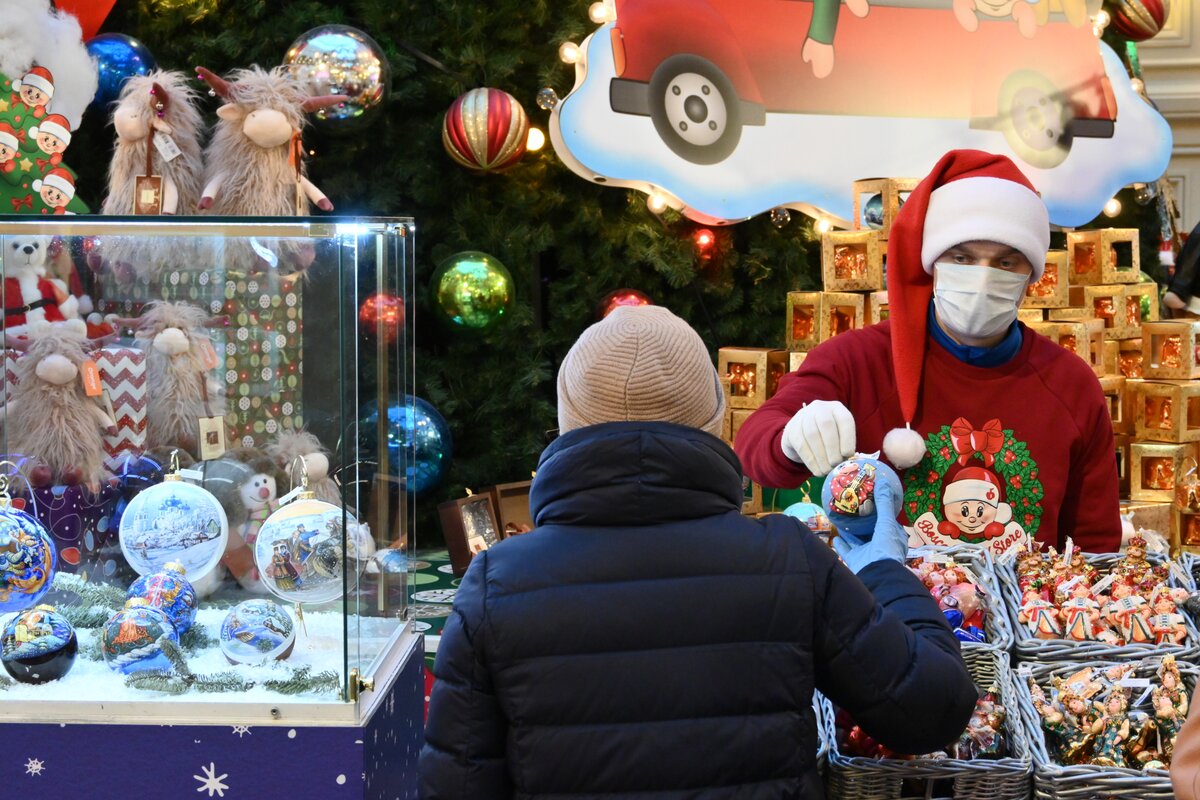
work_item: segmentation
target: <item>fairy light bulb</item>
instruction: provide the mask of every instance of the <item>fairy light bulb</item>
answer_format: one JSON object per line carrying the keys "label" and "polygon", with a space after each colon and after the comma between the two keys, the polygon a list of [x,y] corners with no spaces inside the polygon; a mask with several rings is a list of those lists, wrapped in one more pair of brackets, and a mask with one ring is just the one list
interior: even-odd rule
{"label": "fairy light bulb", "polygon": [[526,149],[531,152],[536,152],[540,150],[544,147],[546,140],[545,134],[539,128],[531,126],[528,131],[527,138]]}
{"label": "fairy light bulb", "polygon": [[578,62],[580,58],[581,52],[579,47],[576,43],[567,41],[563,43],[559,48],[558,53],[561,61],[567,64],[574,64]]}
{"label": "fairy light bulb", "polygon": [[653,193],[648,196],[646,201],[647,207],[654,214],[661,214],[667,207],[666,199],[660,194]]}
{"label": "fairy light bulb", "polygon": [[828,219],[824,218],[820,218],[817,222],[815,226],[816,231],[821,234],[831,231],[832,225]]}
{"label": "fairy light bulb", "polygon": [[597,24],[602,24],[609,21],[609,9],[605,2],[599,1],[592,3],[589,7],[589,17],[591,21]]}
{"label": "fairy light bulb", "polygon": [[1122,205],[1119,199],[1115,197],[1113,197],[1104,205],[1103,210],[1104,215],[1111,218],[1120,214],[1122,210]]}

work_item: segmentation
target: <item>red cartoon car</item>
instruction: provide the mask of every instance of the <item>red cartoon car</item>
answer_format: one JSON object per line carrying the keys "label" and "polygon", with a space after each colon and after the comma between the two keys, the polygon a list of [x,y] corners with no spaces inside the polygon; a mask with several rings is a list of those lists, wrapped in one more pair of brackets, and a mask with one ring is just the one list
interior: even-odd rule
{"label": "red cartoon car", "polygon": [[[610,105],[615,112],[650,116],[660,137],[675,153],[693,163],[716,164],[735,151],[744,125],[765,125],[767,112],[882,117],[963,119],[972,127],[1002,132],[1013,151],[1028,164],[1048,169],[1064,161],[1075,137],[1111,137],[1118,109],[1091,26],[1076,27],[1053,18],[1026,39],[1011,20],[983,19],[974,33],[963,29],[946,1],[943,8],[892,7],[873,2],[863,19],[844,12],[836,20],[836,62],[828,76],[818,79],[801,55],[814,13],[814,3],[800,0],[615,0],[616,20],[610,31],[616,74],[610,86]],[[816,0],[828,12],[828,0]]]}

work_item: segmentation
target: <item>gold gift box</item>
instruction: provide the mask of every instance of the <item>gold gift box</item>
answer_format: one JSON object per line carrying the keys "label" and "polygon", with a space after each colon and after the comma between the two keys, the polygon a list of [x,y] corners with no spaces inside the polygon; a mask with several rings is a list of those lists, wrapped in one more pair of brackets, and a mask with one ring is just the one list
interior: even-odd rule
{"label": "gold gift box", "polygon": [[865,320],[865,295],[842,292],[789,292],[787,300],[787,316],[788,322],[786,334],[787,349],[795,351],[811,349],[821,342],[846,331],[863,327]]}
{"label": "gold gift box", "polygon": [[722,425],[722,430],[720,438],[726,443],[732,446],[733,442],[732,429],[732,418],[733,410],[727,406],[723,416]]}
{"label": "gold gift box", "polygon": [[789,372],[795,372],[801,366],[807,356],[807,352],[789,352]]}
{"label": "gold gift box", "polygon": [[727,394],[727,403],[730,408],[758,408],[773,394],[781,377],[786,373],[787,351],[778,349],[725,347],[719,350],[718,361],[719,375],[728,377]]}
{"label": "gold gift box", "polygon": [[1200,382],[1166,382],[1144,381],[1138,383],[1134,389],[1135,435],[1140,439],[1159,442],[1186,443],[1200,441]]}
{"label": "gold gift box", "polygon": [[871,228],[863,219],[863,211],[868,201],[876,194],[881,195],[883,210],[882,227],[878,230],[881,240],[886,241],[889,237],[891,227],[902,203],[918,184],[920,179],[912,178],[875,178],[854,181],[852,186],[853,196],[853,217],[855,230],[863,230]]}
{"label": "gold gift box", "polygon": [[1126,379],[1122,376],[1105,375],[1099,378],[1099,382],[1107,400],[1114,433],[1131,433],[1133,428],[1132,420],[1127,417],[1128,404],[1125,395],[1125,389]]}
{"label": "gold gift box", "polygon": [[1056,308],[1065,307],[1070,304],[1069,294],[1068,265],[1067,251],[1050,251],[1047,255],[1043,277],[1027,287],[1023,306],[1029,308]]}
{"label": "gold gift box", "polygon": [[1159,321],[1143,323],[1142,330],[1143,372],[1146,379],[1192,380],[1200,377],[1200,320],[1184,321]]}
{"label": "gold gift box", "polygon": [[763,500],[762,487],[744,475],[743,480],[743,488],[744,492],[742,508],[743,515],[755,515],[763,512]]}
{"label": "gold gift box", "polygon": [[1144,282],[1126,286],[1126,302],[1135,301],[1139,302],[1139,327],[1146,322],[1157,321],[1161,319],[1158,285],[1152,282]]}
{"label": "gold gift box", "polygon": [[844,232],[828,232],[822,235],[821,253],[823,286],[827,292],[879,291],[883,285],[883,255],[879,233],[873,230]]}
{"label": "gold gift box", "polygon": [[1170,542],[1171,555],[1177,555],[1179,548],[1179,533],[1180,529],[1178,516],[1170,503],[1130,502],[1121,502],[1120,513],[1124,516],[1132,514],[1131,522],[1135,530],[1145,530],[1159,533]]}
{"label": "gold gift box", "polygon": [[736,439],[738,433],[743,425],[753,412],[753,410],[747,409],[734,409],[730,412],[731,422],[730,435],[729,442],[732,444]]}
{"label": "gold gift box", "polygon": [[867,324],[876,324],[890,317],[888,295],[887,290],[873,291],[866,298],[866,310]]}
{"label": "gold gift box", "polygon": [[1140,296],[1132,297],[1134,315],[1130,315],[1131,308],[1125,304],[1129,296],[1125,286],[1119,285],[1077,286],[1070,287],[1071,305],[1077,307],[1089,317],[1100,319],[1105,323],[1105,339],[1118,340],[1136,338],[1140,335],[1141,324],[1140,313]]}
{"label": "gold gift box", "polygon": [[1067,232],[1067,241],[1070,281],[1071,285],[1088,285],[1130,283],[1141,282],[1138,229],[1110,229]]}
{"label": "gold gift box", "polygon": [[1195,446],[1190,444],[1169,444],[1134,442],[1130,448],[1130,462],[1131,500],[1167,503],[1173,502],[1176,477],[1182,473],[1184,461],[1195,455]]}
{"label": "gold gift box", "polygon": [[1023,307],[1018,310],[1017,317],[1018,321],[1028,324],[1033,323],[1040,323],[1045,321],[1045,311],[1041,308],[1025,308]]}

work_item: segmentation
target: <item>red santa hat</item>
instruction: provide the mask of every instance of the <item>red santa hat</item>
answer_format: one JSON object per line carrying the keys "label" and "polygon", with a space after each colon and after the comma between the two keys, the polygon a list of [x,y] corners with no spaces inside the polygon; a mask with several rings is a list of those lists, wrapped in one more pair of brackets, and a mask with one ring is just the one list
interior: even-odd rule
{"label": "red santa hat", "polygon": [[0,122],[0,145],[4,145],[16,151],[20,144],[19,136],[12,126],[7,123]]}
{"label": "red santa hat", "polygon": [[14,80],[12,84],[14,90],[19,92],[22,86],[29,86],[38,89],[49,97],[53,97],[54,89],[54,79],[50,70],[40,66],[35,66],[26,73],[22,79]]}
{"label": "red santa hat", "polygon": [[953,482],[947,484],[943,492],[943,506],[966,501],[977,501],[982,502],[997,508],[1001,501],[1001,488],[998,480],[992,472],[982,467],[967,467],[958,472]]}
{"label": "red santa hat", "polygon": [[40,192],[44,185],[60,190],[69,199],[73,198],[75,193],[75,184],[74,177],[66,170],[62,168],[55,168],[48,173],[42,180],[35,180],[32,185],[35,192]]}
{"label": "red santa hat", "polygon": [[41,121],[40,125],[32,128],[29,132],[35,137],[43,133],[49,134],[62,141],[64,145],[69,145],[71,140],[71,131],[69,122],[64,116],[56,114],[51,114]]}
{"label": "red santa hat", "polygon": [[1049,223],[1046,208],[1030,182],[1007,157],[974,150],[957,150],[947,153],[911,193],[893,223],[888,244],[888,294],[892,352],[899,402],[906,426],[887,432],[882,451],[895,468],[904,469],[916,465],[926,453],[924,439],[910,428],[916,416],[927,337],[927,315],[933,289],[932,270],[937,257],[954,246],[969,241],[993,241],[1010,246],[1026,256],[1034,268],[1031,282],[1041,278],[1049,245]]}

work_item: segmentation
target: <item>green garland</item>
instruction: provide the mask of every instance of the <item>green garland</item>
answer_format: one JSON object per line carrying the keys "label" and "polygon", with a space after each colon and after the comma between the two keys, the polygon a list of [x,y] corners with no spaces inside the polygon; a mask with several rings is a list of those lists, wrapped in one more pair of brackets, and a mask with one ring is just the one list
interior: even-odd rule
{"label": "green garland", "polygon": [[[1041,502],[1044,497],[1044,489],[1038,477],[1037,465],[1030,455],[1026,444],[1016,440],[1011,429],[1003,429],[1004,442],[991,468],[1003,483],[1006,502],[1012,507],[1014,521],[1032,537],[1040,526],[1043,510]],[[931,513],[940,521],[944,519],[941,502],[943,485],[946,474],[959,457],[953,447],[949,426],[943,426],[940,432],[927,435],[926,456],[906,473],[905,511],[911,524],[925,513]],[[962,535],[961,540],[972,544],[982,542],[984,538]],[[971,458],[983,463],[982,455],[974,454]]]}

